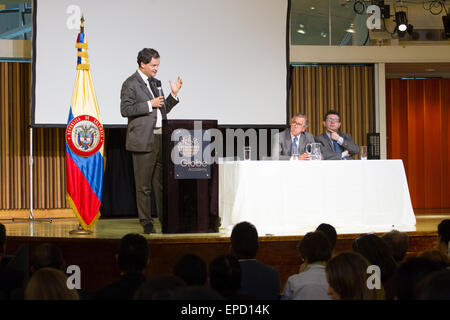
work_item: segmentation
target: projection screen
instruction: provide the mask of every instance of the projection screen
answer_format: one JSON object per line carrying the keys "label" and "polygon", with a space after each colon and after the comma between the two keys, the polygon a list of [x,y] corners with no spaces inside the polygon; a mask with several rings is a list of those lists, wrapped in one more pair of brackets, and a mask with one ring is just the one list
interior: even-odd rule
{"label": "projection screen", "polygon": [[183,86],[179,94],[180,103],[168,114],[168,119],[217,119],[220,125],[286,125],[287,95],[287,30],[288,0],[131,0],[127,1],[95,0],[35,0],[33,10],[34,31],[33,42],[32,126],[44,126],[62,126],[66,124],[76,73],[76,52],[75,45],[80,23],[80,14],[84,15],[90,67],[103,125],[126,125],[128,120],[120,115],[120,92],[123,81],[137,70],[137,54],[143,47],[154,48],[160,53],[161,63],[157,78],[161,80],[165,95],[170,93],[169,80],[175,81],[179,75],[183,80]]}

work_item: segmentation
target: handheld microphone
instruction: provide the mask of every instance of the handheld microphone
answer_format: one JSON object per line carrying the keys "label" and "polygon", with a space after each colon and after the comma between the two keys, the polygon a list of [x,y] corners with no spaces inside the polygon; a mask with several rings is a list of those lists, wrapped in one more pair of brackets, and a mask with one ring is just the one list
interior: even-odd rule
{"label": "handheld microphone", "polygon": [[161,85],[161,81],[157,79],[154,79],[155,84],[157,88],[158,94],[159,96],[163,96],[163,93]]}

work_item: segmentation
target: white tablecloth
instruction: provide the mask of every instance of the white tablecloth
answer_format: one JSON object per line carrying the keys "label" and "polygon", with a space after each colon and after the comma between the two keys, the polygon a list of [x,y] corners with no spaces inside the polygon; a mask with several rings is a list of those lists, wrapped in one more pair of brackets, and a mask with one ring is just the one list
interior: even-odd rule
{"label": "white tablecloth", "polygon": [[332,224],[340,233],[379,232],[395,229],[407,231],[414,230],[416,221],[412,207],[404,168],[401,160],[356,160],[352,161],[232,161],[219,163],[219,214],[222,220],[222,227],[229,231],[237,222],[246,221],[254,223],[260,234],[303,234],[314,229],[322,222]]}

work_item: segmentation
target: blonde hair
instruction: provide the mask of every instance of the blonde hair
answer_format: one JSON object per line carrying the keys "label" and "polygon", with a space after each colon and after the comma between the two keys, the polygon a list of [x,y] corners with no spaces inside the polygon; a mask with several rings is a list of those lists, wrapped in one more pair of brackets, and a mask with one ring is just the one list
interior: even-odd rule
{"label": "blonde hair", "polygon": [[35,272],[32,276],[25,290],[25,300],[79,300],[78,292],[74,289],[69,289],[67,286],[67,276],[60,270],[52,268],[42,268]]}

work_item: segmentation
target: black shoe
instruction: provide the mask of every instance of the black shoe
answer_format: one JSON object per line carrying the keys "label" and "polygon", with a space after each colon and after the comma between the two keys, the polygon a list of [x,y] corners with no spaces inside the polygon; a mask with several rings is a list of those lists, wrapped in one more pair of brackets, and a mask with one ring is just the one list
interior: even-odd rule
{"label": "black shoe", "polygon": [[153,225],[153,224],[150,223],[143,226],[144,231],[142,232],[145,234],[157,233],[156,232],[156,231]]}

